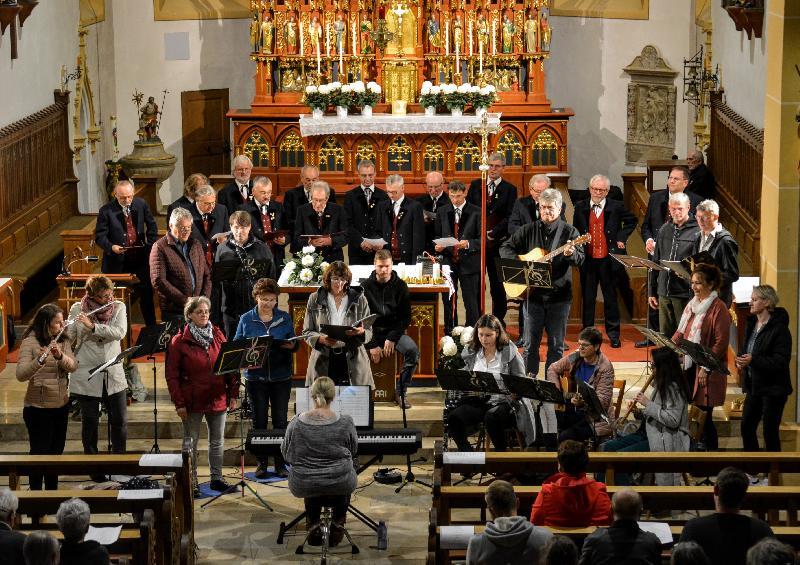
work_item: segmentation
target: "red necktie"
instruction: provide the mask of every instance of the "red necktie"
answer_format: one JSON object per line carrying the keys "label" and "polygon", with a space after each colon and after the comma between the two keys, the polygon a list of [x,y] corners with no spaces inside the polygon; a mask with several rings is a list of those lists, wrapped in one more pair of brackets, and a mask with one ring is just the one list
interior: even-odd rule
{"label": "red necktie", "polygon": [[[460,210],[456,209],[454,213],[455,214],[454,231],[454,238],[460,241],[459,239],[460,225]],[[459,249],[458,247],[454,247],[453,254],[453,262],[457,264],[460,262]]]}
{"label": "red necktie", "polygon": [[398,216],[395,214],[393,217],[393,224],[391,238],[391,243],[390,241],[392,256],[393,260],[398,261],[400,260],[401,256],[399,241],[397,233],[397,228]]}
{"label": "red necktie", "polygon": [[213,262],[213,256],[212,251],[211,238],[209,234],[209,223],[207,214],[203,214],[202,218],[204,233],[206,237],[205,249],[205,257],[208,265],[211,266]]}

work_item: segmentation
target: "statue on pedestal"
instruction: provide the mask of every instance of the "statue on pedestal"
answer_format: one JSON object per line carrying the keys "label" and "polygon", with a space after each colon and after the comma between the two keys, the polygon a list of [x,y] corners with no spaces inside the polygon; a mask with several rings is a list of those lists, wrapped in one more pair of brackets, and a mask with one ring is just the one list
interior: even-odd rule
{"label": "statue on pedestal", "polygon": [[250,40],[251,52],[259,52],[259,25],[258,18],[257,14],[254,14],[250,26]]}
{"label": "statue on pedestal", "polygon": [[322,37],[322,25],[319,20],[317,16],[314,16],[309,24],[309,33],[311,44],[311,51],[312,55],[320,52],[320,45]]}
{"label": "statue on pedestal", "polygon": [[487,50],[489,41],[489,26],[485,15],[482,11],[478,16],[476,23],[477,36],[479,47],[479,51],[482,51],[484,55],[488,54]]}
{"label": "statue on pedestal", "polygon": [[439,52],[442,43],[441,42],[440,25],[434,14],[431,13],[426,25],[427,29],[428,42],[429,46],[429,52],[435,53]]}
{"label": "statue on pedestal", "polygon": [[342,13],[338,13],[334,24],[334,28],[336,39],[335,43],[336,53],[338,53],[346,51],[345,47],[347,26],[344,20]]}
{"label": "statue on pedestal", "polygon": [[528,15],[528,19],[526,21],[524,26],[525,40],[525,50],[529,53],[534,53],[538,51],[537,37],[538,33],[538,27],[535,15],[533,10],[531,10]]}
{"label": "statue on pedestal", "polygon": [[552,31],[549,24],[547,10],[542,10],[540,17],[540,31],[541,51],[545,52],[549,52],[550,50],[551,35]]}
{"label": "statue on pedestal", "polygon": [[453,25],[453,33],[454,51],[459,54],[463,53],[463,49],[462,49],[464,37],[463,26],[463,22],[459,13],[457,13],[454,20]]}
{"label": "statue on pedestal", "polygon": [[368,12],[363,12],[361,16],[360,30],[361,38],[361,54],[368,54],[372,53],[371,42],[372,41],[371,34],[373,30],[372,23],[367,13]]}
{"label": "statue on pedestal", "polygon": [[263,21],[261,25],[261,52],[267,54],[271,54],[273,47],[274,25],[270,13],[265,13]]}
{"label": "statue on pedestal", "polygon": [[284,38],[286,45],[286,52],[289,54],[297,54],[298,28],[294,13],[290,13],[289,20],[285,23],[284,30]]}
{"label": "statue on pedestal", "polygon": [[140,108],[139,129],[138,133],[140,140],[144,141],[156,138],[157,134],[159,111],[159,107],[155,102],[153,96],[150,96],[146,104]]}
{"label": "statue on pedestal", "polygon": [[516,31],[514,24],[509,15],[505,13],[502,28],[502,52],[506,54],[513,53],[513,36]]}

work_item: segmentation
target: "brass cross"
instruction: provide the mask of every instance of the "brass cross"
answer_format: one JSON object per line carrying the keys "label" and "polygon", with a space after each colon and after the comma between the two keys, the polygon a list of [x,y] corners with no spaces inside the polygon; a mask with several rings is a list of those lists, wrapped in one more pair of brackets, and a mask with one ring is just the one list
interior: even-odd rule
{"label": "brass cross", "polygon": [[472,126],[470,128],[470,132],[480,134],[481,138],[481,163],[480,167],[482,180],[486,180],[488,168],[488,141],[489,135],[499,133],[499,124],[490,126],[488,122],[489,113],[486,112],[482,115],[480,125]]}

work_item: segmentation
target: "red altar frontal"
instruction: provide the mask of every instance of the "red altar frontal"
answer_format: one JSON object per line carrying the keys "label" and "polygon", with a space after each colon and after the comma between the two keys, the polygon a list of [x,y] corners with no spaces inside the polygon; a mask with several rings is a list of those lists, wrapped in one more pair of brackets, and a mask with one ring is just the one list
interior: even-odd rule
{"label": "red altar frontal", "polygon": [[494,85],[498,96],[488,111],[501,114],[499,132],[491,138],[489,150],[504,153],[507,164],[503,177],[522,189],[533,174],[567,172],[568,119],[574,114],[569,108],[553,108],[546,96],[544,62],[550,53],[549,0],[285,0],[252,0],[250,38],[256,92],[249,109],[232,109],[227,115],[233,120],[235,153],[248,155],[254,163],[254,173],[269,176],[278,195],[297,185],[300,166],[314,165],[320,168],[321,177],[338,190],[357,183],[357,163],[363,159],[375,160],[379,184],[389,174],[402,174],[410,194],[421,192],[426,171],[440,170],[448,180],[468,181],[478,177],[481,153],[480,136],[472,132],[426,132],[424,127],[414,133],[368,133],[360,132],[302,135],[299,117],[312,112],[302,101],[307,86],[374,81],[382,87],[381,100],[374,106],[375,115],[392,113],[392,102],[405,100],[409,114],[404,119],[419,124],[426,120],[419,100],[422,83],[427,80],[434,85],[470,83],[477,86]]}

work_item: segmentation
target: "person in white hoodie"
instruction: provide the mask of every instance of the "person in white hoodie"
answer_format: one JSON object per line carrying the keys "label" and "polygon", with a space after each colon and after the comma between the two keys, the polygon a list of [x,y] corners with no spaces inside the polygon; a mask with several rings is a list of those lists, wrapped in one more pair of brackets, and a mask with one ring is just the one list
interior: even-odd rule
{"label": "person in white hoodie", "polygon": [[470,539],[466,556],[468,565],[510,565],[538,563],[545,545],[553,535],[549,530],[533,525],[524,517],[517,515],[519,503],[511,483],[497,479],[488,486],[485,499],[492,521],[487,522],[484,532],[475,535]]}

